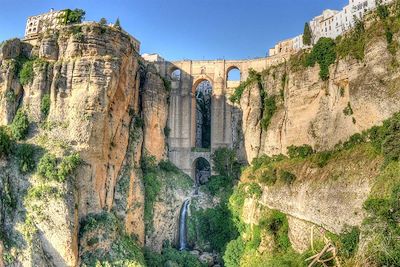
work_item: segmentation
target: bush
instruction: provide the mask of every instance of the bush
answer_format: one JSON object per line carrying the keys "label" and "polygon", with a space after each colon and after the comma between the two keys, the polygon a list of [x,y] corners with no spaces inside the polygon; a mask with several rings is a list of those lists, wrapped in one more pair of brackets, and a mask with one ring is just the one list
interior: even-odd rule
{"label": "bush", "polygon": [[17,151],[17,155],[19,170],[23,173],[28,173],[34,170],[35,166],[35,163],[34,159],[35,149],[33,145],[27,144],[20,144],[18,147]]}
{"label": "bush", "polygon": [[307,66],[314,66],[317,62],[320,67],[320,71],[319,75],[322,80],[327,80],[329,77],[329,66],[335,62],[336,58],[336,46],[335,41],[329,38],[322,37],[318,41],[313,48],[307,59]]}
{"label": "bush", "polygon": [[359,241],[360,231],[358,227],[352,227],[348,229],[347,229],[341,234],[339,238],[340,240],[340,246],[339,251],[345,258],[349,258],[353,256],[357,250]]}
{"label": "bush", "polygon": [[247,187],[246,191],[248,196],[250,197],[254,197],[259,200],[262,195],[262,189],[259,184],[255,183],[251,183],[247,185]]}
{"label": "bush", "polygon": [[232,178],[227,176],[218,175],[216,176],[211,176],[209,179],[209,180],[204,186],[209,194],[213,196],[217,195],[221,190],[225,190],[229,192],[233,184],[233,182]]}
{"label": "bush", "polygon": [[151,267],[172,266],[193,267],[201,267],[203,266],[199,260],[193,255],[188,252],[184,251],[179,251],[171,247],[169,243],[163,247],[161,255],[157,253],[149,250],[150,249],[145,249],[144,254],[147,267]]}
{"label": "bush", "polygon": [[273,235],[275,243],[275,250],[280,252],[284,252],[288,250],[291,246],[291,244],[288,235],[288,230],[289,228],[287,219],[285,214],[274,209],[269,216],[260,220],[260,227],[266,229],[269,233]]}
{"label": "bush", "polygon": [[269,125],[270,125],[271,120],[277,109],[275,96],[269,96],[271,97],[267,97],[264,99],[263,112],[263,116],[261,120],[261,125],[264,130],[267,130]]}
{"label": "bush", "polygon": [[219,148],[213,153],[212,158],[214,164],[214,168],[217,173],[223,176],[232,177],[238,177],[240,174],[240,164],[238,163],[235,151],[233,149],[225,148]]}
{"label": "bush", "polygon": [[27,114],[25,110],[21,109],[20,108],[17,112],[11,125],[11,130],[13,137],[17,140],[21,140],[25,138],[28,133],[29,125],[28,115]]}
{"label": "bush", "polygon": [[339,58],[344,58],[349,56],[355,59],[360,60],[364,58],[366,42],[366,35],[363,21],[357,19],[355,22],[355,27],[351,30],[349,34],[344,35],[337,38],[337,43],[336,48],[337,54]]}
{"label": "bush", "polygon": [[321,168],[327,165],[328,161],[332,158],[333,154],[333,152],[331,151],[323,151],[315,154],[315,155],[312,159],[313,162],[317,164],[317,166]]}
{"label": "bush", "polygon": [[9,135],[5,127],[1,126],[0,127],[0,157],[7,156],[11,154],[12,144],[13,144],[12,140]]}
{"label": "bush", "polygon": [[77,23],[81,23],[84,19],[86,14],[84,10],[80,9],[75,9],[73,10],[69,9],[65,9],[62,15],[60,15],[60,23],[64,25],[74,24]]}
{"label": "bush", "polygon": [[261,74],[256,71],[252,69],[249,69],[249,73],[248,77],[245,81],[241,82],[239,86],[235,89],[234,93],[230,96],[229,100],[233,103],[239,103],[242,95],[244,91],[246,88],[247,87],[254,83],[260,83],[261,81]]}
{"label": "bush", "polygon": [[19,80],[21,85],[24,86],[29,84],[32,83],[34,75],[34,68],[33,70],[34,61],[32,60],[27,60],[27,61],[23,63],[22,68],[19,73]]}
{"label": "bush", "polygon": [[38,174],[43,178],[44,178],[48,180],[57,180],[57,160],[55,155],[48,153],[46,153],[40,160],[38,164]]}
{"label": "bush", "polygon": [[58,167],[57,176],[57,180],[60,182],[64,182],[68,176],[72,174],[79,165],[81,163],[81,159],[79,154],[78,153],[74,153],[74,154],[67,156],[63,159]]}
{"label": "bush", "polygon": [[300,146],[295,146],[293,145],[288,147],[288,154],[290,158],[305,158],[313,154],[314,152],[314,151],[310,145],[305,145],[307,144]]}
{"label": "bush", "polygon": [[238,237],[238,238],[229,242],[226,248],[223,258],[226,267],[239,267],[241,258],[244,253],[245,247],[245,245],[241,237]]}
{"label": "bush", "polygon": [[381,20],[385,20],[389,15],[389,10],[387,6],[385,5],[380,4],[378,3],[377,9],[377,13],[378,15]]}
{"label": "bush", "polygon": [[48,115],[50,110],[50,95],[48,94],[46,94],[42,97],[41,102],[41,108],[40,106],[42,115],[45,119]]}
{"label": "bush", "polygon": [[269,165],[269,166],[262,170],[261,174],[258,177],[258,182],[271,186],[274,185],[277,179],[277,171],[275,167],[271,165]]}
{"label": "bush", "polygon": [[349,116],[353,115],[353,111],[350,103],[349,101],[346,107],[343,111],[344,115]]}
{"label": "bush", "polygon": [[290,185],[291,184],[296,180],[296,176],[292,173],[284,170],[282,170],[280,174],[281,179],[285,182],[285,183]]}
{"label": "bush", "polygon": [[157,175],[153,172],[149,172],[144,175],[143,179],[145,191],[145,196],[144,217],[146,227],[146,231],[151,231],[153,228],[153,212],[154,204],[156,200],[161,189],[161,183],[158,179]]}
{"label": "bush", "polygon": [[197,226],[198,232],[198,238],[201,243],[209,243],[211,250],[215,250],[219,252],[223,252],[228,242],[238,236],[238,233],[236,229],[232,219],[232,215],[228,208],[225,204],[220,204],[214,208],[208,208],[210,209],[196,211]]}
{"label": "bush", "polygon": [[159,162],[159,166],[160,168],[161,169],[167,172],[172,172],[176,173],[180,171],[179,170],[171,161],[167,160],[163,160]]}

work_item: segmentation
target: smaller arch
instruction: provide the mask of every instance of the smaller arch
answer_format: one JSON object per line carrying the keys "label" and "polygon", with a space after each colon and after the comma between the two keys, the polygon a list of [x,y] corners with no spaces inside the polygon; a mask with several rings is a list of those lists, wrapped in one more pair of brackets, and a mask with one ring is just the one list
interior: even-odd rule
{"label": "smaller arch", "polygon": [[240,81],[241,79],[241,73],[240,69],[236,66],[231,66],[227,69],[227,73],[226,80],[229,81]]}
{"label": "smaller arch", "polygon": [[182,72],[179,68],[173,68],[170,73],[170,76],[171,80],[175,81],[179,81],[181,80],[181,76]]}
{"label": "smaller arch", "polygon": [[193,177],[195,181],[196,185],[200,185],[204,184],[208,182],[211,176],[211,166],[208,160],[203,157],[197,157],[193,162],[193,167],[192,165],[193,173]]}

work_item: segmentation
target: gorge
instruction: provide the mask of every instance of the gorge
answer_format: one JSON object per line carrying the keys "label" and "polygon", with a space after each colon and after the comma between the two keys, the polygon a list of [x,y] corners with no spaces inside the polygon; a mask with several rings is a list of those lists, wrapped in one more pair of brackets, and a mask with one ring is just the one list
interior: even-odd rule
{"label": "gorge", "polygon": [[[400,6],[396,3],[388,5],[385,17],[376,10],[367,15],[358,27],[335,39],[321,38],[316,45],[292,55],[242,60],[189,60],[170,62],[159,57],[155,60],[139,55],[139,42],[119,27],[94,22],[69,24],[41,34],[34,40],[11,39],[0,44],[0,266],[321,266],[400,266],[400,64]],[[232,69],[241,73],[238,81],[227,79]]]}

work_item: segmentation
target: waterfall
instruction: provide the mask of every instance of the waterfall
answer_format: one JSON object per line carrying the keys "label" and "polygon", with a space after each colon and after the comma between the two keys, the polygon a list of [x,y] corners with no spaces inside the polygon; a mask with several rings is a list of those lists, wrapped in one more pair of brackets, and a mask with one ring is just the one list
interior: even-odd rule
{"label": "waterfall", "polygon": [[186,224],[187,218],[187,209],[190,202],[189,199],[183,203],[180,214],[179,234],[179,250],[182,251],[186,249],[187,249],[187,222]]}

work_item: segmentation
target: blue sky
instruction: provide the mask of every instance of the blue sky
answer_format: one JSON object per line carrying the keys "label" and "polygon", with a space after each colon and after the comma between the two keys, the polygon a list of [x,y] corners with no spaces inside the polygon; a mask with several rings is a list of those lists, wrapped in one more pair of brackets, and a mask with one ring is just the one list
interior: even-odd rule
{"label": "blue sky", "polygon": [[199,0],[87,0],[83,1],[73,0],[62,1],[58,0],[0,0],[0,40],[23,36],[27,16],[43,13],[50,9],[81,8],[85,10],[87,20],[99,20],[102,16],[113,23],[118,16],[123,28],[141,41],[141,53],[157,53],[169,60],[192,59],[244,59],[265,56],[269,48],[273,46],[276,42],[302,33],[304,22],[319,14],[325,8],[339,9],[346,4],[348,0]]}

